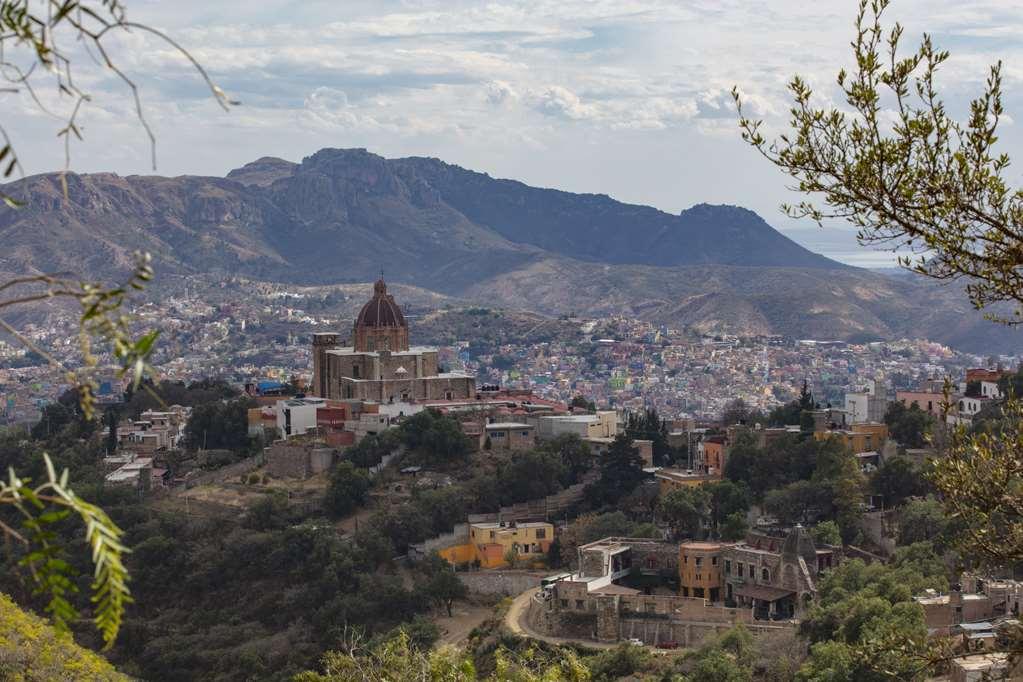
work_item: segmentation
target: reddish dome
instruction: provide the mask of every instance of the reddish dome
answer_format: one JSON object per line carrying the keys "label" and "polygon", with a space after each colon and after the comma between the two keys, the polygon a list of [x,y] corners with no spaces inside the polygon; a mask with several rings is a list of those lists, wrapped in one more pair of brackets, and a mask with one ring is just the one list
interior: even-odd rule
{"label": "reddish dome", "polygon": [[393,296],[388,294],[384,280],[382,278],[374,284],[374,297],[363,306],[356,321],[356,328],[406,327],[407,325],[401,310],[394,300]]}

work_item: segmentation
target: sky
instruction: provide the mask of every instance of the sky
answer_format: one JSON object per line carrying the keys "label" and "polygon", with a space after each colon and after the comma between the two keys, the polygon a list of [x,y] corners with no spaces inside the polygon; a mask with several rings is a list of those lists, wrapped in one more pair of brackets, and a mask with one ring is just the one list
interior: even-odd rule
{"label": "sky", "polygon": [[[809,248],[851,264],[874,267],[890,264],[892,255],[859,248],[849,227],[788,221],[777,207],[798,197],[786,189],[785,177],[741,141],[729,90],[736,84],[768,132],[784,132],[788,105],[786,84],[797,72],[814,86],[824,103],[836,102],[835,73],[850,62],[855,0],[505,0],[474,2],[457,0],[126,0],[129,19],[160,29],[188,49],[239,106],[223,112],[192,68],[171,46],[141,32],[110,37],[108,54],[139,87],[144,113],[157,138],[156,172],[162,175],[221,174],[265,155],[297,161],[323,147],[362,147],[387,157],[430,156],[493,175],[570,191],[604,193],[623,201],[650,205],[675,213],[700,202],[736,204],[756,210],[770,223]],[[982,87],[991,63],[1003,59],[1007,115],[1002,132],[1002,149],[1013,156],[1023,141],[1011,116],[1023,110],[1023,0],[895,0],[887,16],[904,24],[906,49],[915,47],[924,32],[953,53],[938,82],[950,110],[961,115]],[[78,117],[84,139],[71,145],[70,169],[81,172],[113,171],[124,175],[154,173],[148,140],[136,117],[130,90],[113,74],[97,66],[65,39],[75,60],[75,82],[91,96]],[[41,112],[23,89],[9,98],[4,123],[29,173],[61,169],[66,162],[59,117]],[[42,73],[33,77],[41,102],[58,115],[74,106]]]}

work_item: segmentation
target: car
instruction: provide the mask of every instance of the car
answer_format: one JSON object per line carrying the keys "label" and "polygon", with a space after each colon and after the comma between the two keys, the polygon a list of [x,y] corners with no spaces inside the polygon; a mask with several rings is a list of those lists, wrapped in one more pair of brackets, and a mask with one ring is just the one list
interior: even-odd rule
{"label": "car", "polygon": [[631,638],[625,641],[627,644],[635,646],[644,646],[644,642],[637,638]]}
{"label": "car", "polygon": [[677,649],[679,646],[678,642],[674,641],[663,641],[657,644],[657,648],[664,649]]}

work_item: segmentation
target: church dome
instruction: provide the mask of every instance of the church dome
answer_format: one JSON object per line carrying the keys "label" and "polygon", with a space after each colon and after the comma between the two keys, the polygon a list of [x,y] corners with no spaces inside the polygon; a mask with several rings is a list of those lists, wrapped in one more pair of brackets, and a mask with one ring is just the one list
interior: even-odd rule
{"label": "church dome", "polygon": [[356,328],[407,327],[405,319],[393,296],[387,293],[386,284],[382,278],[374,284],[374,297],[364,305],[360,312],[356,321]]}

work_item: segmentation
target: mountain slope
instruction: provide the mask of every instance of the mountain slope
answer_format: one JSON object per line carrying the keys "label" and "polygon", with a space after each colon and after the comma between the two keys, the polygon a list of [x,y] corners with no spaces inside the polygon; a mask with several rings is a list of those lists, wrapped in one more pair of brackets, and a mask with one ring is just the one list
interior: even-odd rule
{"label": "mountain slope", "polygon": [[325,149],[297,163],[264,157],[220,178],[68,174],[66,199],[57,174],[35,176],[7,186],[4,191],[28,200],[23,210],[0,209],[0,273],[69,271],[91,279],[115,279],[129,270],[134,249],[153,252],[157,273],[192,276],[236,274],[258,279],[311,285],[371,281],[383,270],[388,278],[450,296],[547,314],[572,312],[597,316],[621,312],[668,324],[735,333],[779,333],[796,337],[853,338],[925,337],[970,348],[1016,350],[1021,336],[985,321],[967,306],[958,286],[942,287],[915,279],[893,278],[842,265],[801,248],[749,211],[737,207],[698,205],[676,216],[652,208],[621,203],[601,195],[585,195],[535,188],[423,158],[389,160],[362,150]]}

